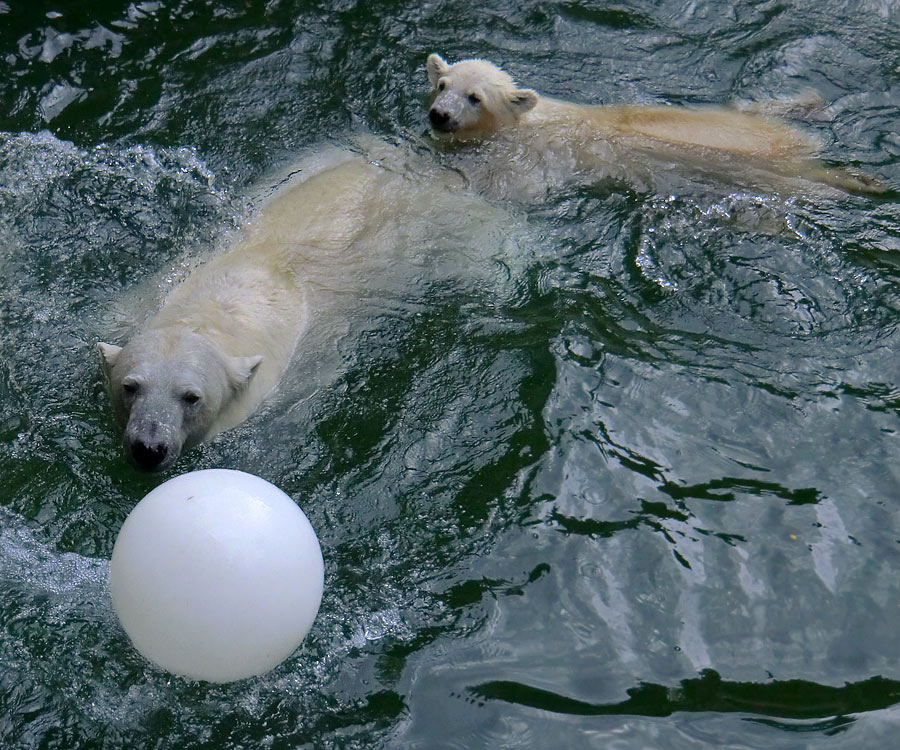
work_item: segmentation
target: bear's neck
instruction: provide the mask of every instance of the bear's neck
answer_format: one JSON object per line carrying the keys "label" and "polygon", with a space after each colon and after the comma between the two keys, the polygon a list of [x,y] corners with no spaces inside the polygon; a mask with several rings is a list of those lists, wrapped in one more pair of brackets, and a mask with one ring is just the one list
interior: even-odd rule
{"label": "bear's neck", "polygon": [[518,121],[518,126],[529,129],[541,127],[545,128],[549,125],[562,125],[583,127],[588,124],[594,131],[595,135],[601,135],[605,132],[614,133],[621,118],[616,107],[597,105],[580,105],[548,97],[541,96],[534,108],[520,117]]}

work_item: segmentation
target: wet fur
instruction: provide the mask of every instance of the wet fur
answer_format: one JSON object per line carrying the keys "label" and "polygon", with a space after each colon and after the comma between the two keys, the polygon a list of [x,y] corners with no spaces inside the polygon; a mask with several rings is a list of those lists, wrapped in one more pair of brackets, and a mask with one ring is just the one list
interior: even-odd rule
{"label": "wet fur", "polygon": [[726,174],[741,162],[748,166],[748,173],[763,171],[772,175],[818,182],[852,193],[884,193],[885,187],[874,178],[843,169],[825,167],[815,156],[820,145],[811,137],[783,121],[750,112],[721,107],[599,106],[576,104],[544,97],[529,89],[519,88],[510,75],[488,61],[475,59],[449,64],[435,53],[427,59],[426,68],[432,92],[429,114],[434,132],[441,138],[457,142],[483,142],[501,136],[518,141],[531,148],[555,150],[571,157],[575,172],[601,171],[615,152],[648,153],[672,159],[690,168],[692,164],[702,171],[711,163]]}

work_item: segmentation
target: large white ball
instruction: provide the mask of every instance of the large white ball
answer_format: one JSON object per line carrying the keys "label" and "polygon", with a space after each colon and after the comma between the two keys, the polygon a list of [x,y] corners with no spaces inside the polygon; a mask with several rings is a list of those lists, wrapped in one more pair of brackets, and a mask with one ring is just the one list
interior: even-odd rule
{"label": "large white ball", "polygon": [[170,672],[193,679],[222,683],[262,674],[279,664],[295,650],[311,628],[321,601],[324,582],[323,562],[318,539],[304,512],[284,492],[261,478],[238,471],[217,469],[192,472],[170,479],[146,495],[127,517],[116,540],[110,564],[109,583],[112,603],[122,625],[138,652]]}

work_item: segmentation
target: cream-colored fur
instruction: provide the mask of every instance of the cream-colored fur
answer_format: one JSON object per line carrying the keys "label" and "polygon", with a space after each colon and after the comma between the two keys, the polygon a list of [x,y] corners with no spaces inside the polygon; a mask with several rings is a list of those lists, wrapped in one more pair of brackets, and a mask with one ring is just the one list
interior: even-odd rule
{"label": "cream-colored fur", "polygon": [[[143,469],[163,469],[173,464],[184,447],[206,440],[246,419],[281,379],[310,323],[339,298],[365,294],[369,289],[367,274],[402,275],[403,271],[390,269],[399,251],[423,237],[422,247],[429,247],[425,231],[434,231],[445,242],[468,240],[453,209],[466,213],[469,226],[498,226],[497,210],[460,190],[456,174],[427,166],[397,147],[371,144],[365,153],[336,150],[294,169],[295,175],[262,204],[236,244],[197,269],[169,294],[158,314],[123,347],[100,343],[99,348],[115,412],[123,425],[126,454]],[[323,353],[310,350],[307,355],[318,358]]]}
{"label": "cream-colored fur", "polygon": [[519,88],[508,74],[489,61],[473,59],[449,64],[436,54],[430,55],[425,66],[433,90],[429,116],[435,134],[456,141],[484,141],[501,135],[531,149],[545,149],[569,158],[573,172],[588,172],[599,169],[607,174],[619,175],[614,164],[610,169],[609,160],[621,159],[628,173],[627,161],[637,153],[647,153],[704,171],[710,169],[734,178],[733,168],[744,166],[753,172],[820,182],[852,192],[881,192],[885,188],[874,179],[845,170],[827,168],[814,157],[820,145],[814,139],[783,121],[735,109],[710,107],[694,108],[667,106],[596,106],[575,104],[540,96],[533,90]]}

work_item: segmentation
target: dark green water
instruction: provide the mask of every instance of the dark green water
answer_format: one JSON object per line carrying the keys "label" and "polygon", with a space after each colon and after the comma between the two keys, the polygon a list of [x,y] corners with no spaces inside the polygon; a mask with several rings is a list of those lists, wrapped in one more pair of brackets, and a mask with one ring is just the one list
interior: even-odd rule
{"label": "dark green water", "polygon": [[[824,140],[827,160],[855,165],[900,188],[900,10],[888,0],[781,2],[253,2],[46,3],[5,0],[0,6],[0,744],[12,748],[895,748],[900,724],[900,420],[897,347],[900,342],[900,208],[890,200],[767,194],[711,185],[659,195],[617,184],[557,190],[539,205],[504,206],[517,226],[499,274],[428,271],[420,284],[384,284],[327,339],[327,351],[306,351],[280,394],[243,426],[184,456],[177,471],[219,466],[259,473],[298,500],[319,534],[326,560],[326,593],[316,625],[299,652],[268,676],[225,686],[192,683],[158,672],[136,655],[116,622],[105,589],[107,562],[119,527],[132,506],[163,478],[137,474],[123,461],[92,346],[132,327],[143,288],[177,276],[241,223],[249,189],[302,154],[369,132],[427,151],[425,55],[484,56],[503,64],[524,84],[563,98],[604,103],[716,103],[818,92],[828,106],[806,126]],[[337,366],[327,378],[313,364],[323,357]]]}

